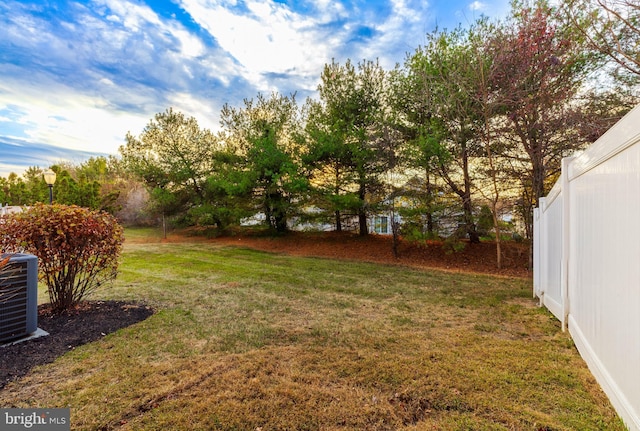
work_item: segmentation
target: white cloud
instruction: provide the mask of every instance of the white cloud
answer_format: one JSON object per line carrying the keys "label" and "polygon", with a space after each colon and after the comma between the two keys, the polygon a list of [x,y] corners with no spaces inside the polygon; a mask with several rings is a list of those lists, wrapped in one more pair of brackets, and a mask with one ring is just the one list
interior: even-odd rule
{"label": "white cloud", "polygon": [[101,6],[107,6],[112,12],[109,16],[118,18],[118,21],[122,22],[126,28],[135,31],[139,31],[149,23],[156,25],[160,25],[160,21],[157,15],[148,6],[144,6],[138,3],[116,0],[94,0],[95,4]]}
{"label": "white cloud", "polygon": [[[168,18],[154,11],[154,2],[150,0],[91,0],[84,2],[49,3],[0,0],[0,48],[10,61],[0,65],[0,136],[8,136],[78,150],[116,153],[127,131],[138,135],[154,114],[171,107],[197,119],[201,126],[216,130],[221,106],[225,103],[236,105],[258,93],[299,91],[299,97],[315,92],[323,66],[334,58],[341,63],[350,58],[354,61],[379,59],[383,67],[390,68],[423,42],[429,26],[430,6],[425,0],[392,0],[376,2],[346,2],[330,0],[305,0],[283,3],[272,0],[171,0],[186,11]],[[476,0],[468,6],[473,11],[485,6],[492,11],[500,4],[507,8],[510,0]],[[196,22],[179,21],[185,17]]]}
{"label": "white cloud", "polygon": [[[315,91],[323,65],[342,50],[350,27],[338,28],[332,22],[347,18],[347,12],[341,4],[325,0],[313,3],[313,16],[296,13],[283,4],[264,0],[250,0],[244,3],[246,9],[242,16],[228,8],[236,2],[227,2],[224,7],[217,2],[202,0],[184,0],[184,10],[214,37],[224,52],[217,47],[206,46],[200,37],[175,19],[163,19],[144,3],[116,0],[96,0],[88,5],[73,3],[66,22],[60,22],[65,32],[59,34],[49,20],[19,14],[10,22],[18,24],[4,28],[12,42],[33,55],[37,62],[44,59],[63,71],[47,67],[31,70],[29,80],[23,80],[24,71],[10,74],[0,81],[0,106],[13,104],[22,115],[10,121],[20,125],[23,135],[32,141],[78,150],[116,153],[128,130],[137,135],[154,114],[171,106],[198,120],[202,127],[216,130],[219,111],[224,102],[239,103],[242,97],[253,97],[258,92],[279,91],[284,84],[291,91]],[[396,0],[393,16],[379,27],[382,36],[378,41],[381,52],[407,20],[416,21],[414,10],[405,6],[405,0]],[[210,81],[221,82],[232,91],[247,91],[240,96],[200,87]],[[250,83],[252,88],[237,86],[239,75]],[[373,16],[360,16],[360,20],[373,21]],[[362,58],[359,51],[355,60]]]}
{"label": "white cloud", "polygon": [[269,91],[274,89],[266,80],[265,75],[270,73],[291,75],[300,78],[312,74],[318,75],[323,65],[330,60],[332,50],[331,41],[338,44],[339,40],[329,38],[317,29],[318,22],[313,18],[295,13],[282,4],[268,1],[247,1],[246,6],[250,14],[238,15],[231,10],[204,0],[183,0],[182,5],[196,21],[212,35],[223,49],[239,63],[238,71],[257,88],[263,91]]}
{"label": "white cloud", "polygon": [[421,0],[391,0],[391,13],[384,17],[385,19],[375,26],[377,35],[363,47],[363,57],[369,60],[379,59],[381,66],[387,69],[393,68],[397,62],[403,61],[407,52],[413,52],[418,45],[424,41],[424,37],[428,30],[424,19],[429,15],[429,3]]}
{"label": "white cloud", "polygon": [[55,146],[77,150],[111,153],[116,153],[118,146],[122,144],[127,130],[142,129],[148,117],[144,115],[125,114],[109,108],[109,104],[103,99],[82,95],[75,90],[54,82],[39,82],[47,87],[46,93],[40,86],[29,85],[20,80],[4,79],[0,85],[0,106],[14,105],[14,111],[20,113],[10,120],[15,124],[22,125],[22,131],[29,141],[46,143]]}
{"label": "white cloud", "polygon": [[174,25],[169,28],[172,34],[180,43],[182,56],[186,58],[193,58],[202,56],[205,52],[205,47],[201,40],[184,29]]}
{"label": "white cloud", "polygon": [[487,5],[484,3],[480,1],[476,0],[469,4],[469,9],[473,11],[482,11],[486,9]]}
{"label": "white cloud", "polygon": [[222,107],[223,106],[213,106],[210,100],[204,100],[189,93],[175,93],[171,95],[170,101],[170,105],[177,110],[186,114],[186,116],[196,118],[200,127],[215,131],[219,130],[218,115]]}
{"label": "white cloud", "polygon": [[340,19],[348,17],[348,13],[344,7],[343,4],[334,0],[320,0],[314,1],[312,0],[311,3],[315,8],[316,12],[316,20],[320,23],[328,23]]}

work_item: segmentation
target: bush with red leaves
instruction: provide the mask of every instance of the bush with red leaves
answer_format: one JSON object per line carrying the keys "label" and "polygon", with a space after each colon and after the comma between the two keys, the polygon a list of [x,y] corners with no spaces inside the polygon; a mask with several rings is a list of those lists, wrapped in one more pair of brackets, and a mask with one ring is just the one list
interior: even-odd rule
{"label": "bush with red leaves", "polygon": [[89,294],[105,283],[114,279],[117,273],[118,263],[124,237],[122,228],[110,214],[76,206],[37,204],[21,212],[5,216],[0,224],[0,249],[7,253],[25,252],[37,255],[40,277],[47,287],[52,309],[56,312],[61,312],[74,306]]}

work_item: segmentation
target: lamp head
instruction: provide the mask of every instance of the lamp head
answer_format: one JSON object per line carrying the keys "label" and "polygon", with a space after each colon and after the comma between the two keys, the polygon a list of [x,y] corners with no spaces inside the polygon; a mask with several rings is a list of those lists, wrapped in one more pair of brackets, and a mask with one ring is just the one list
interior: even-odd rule
{"label": "lamp head", "polygon": [[50,169],[43,173],[44,181],[45,181],[47,185],[51,186],[55,183],[56,179],[56,173],[52,170]]}

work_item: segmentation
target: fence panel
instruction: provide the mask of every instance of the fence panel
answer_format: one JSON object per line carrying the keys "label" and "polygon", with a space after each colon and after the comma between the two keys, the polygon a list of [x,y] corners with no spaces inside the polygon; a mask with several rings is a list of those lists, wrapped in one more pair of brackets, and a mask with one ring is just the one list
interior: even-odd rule
{"label": "fence panel", "polygon": [[561,282],[562,270],[561,266],[562,258],[562,227],[563,195],[559,181],[546,198],[541,199],[540,212],[541,224],[540,241],[540,289],[538,295],[542,305],[546,306],[563,323]]}
{"label": "fence panel", "polygon": [[[564,163],[562,176],[550,194],[541,203],[536,224],[538,231],[534,237],[541,243],[533,248],[539,255],[534,260],[534,292],[549,309],[561,320],[566,319],[570,333],[580,353],[630,430],[640,430],[640,107],[639,105],[583,153]],[[553,207],[559,196],[564,202],[564,206]],[[560,280],[559,304],[557,284],[558,276]],[[563,291],[563,279],[566,285]]]}

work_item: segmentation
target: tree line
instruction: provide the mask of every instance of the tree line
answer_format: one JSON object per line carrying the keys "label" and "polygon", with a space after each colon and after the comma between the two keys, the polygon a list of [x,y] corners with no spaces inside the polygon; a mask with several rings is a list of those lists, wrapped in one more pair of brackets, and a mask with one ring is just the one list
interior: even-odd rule
{"label": "tree line", "polygon": [[[360,234],[367,234],[369,216],[383,212],[402,215],[404,232],[423,237],[441,234],[438,225],[448,215],[457,221],[455,232],[479,242],[479,207],[485,207],[499,243],[502,211],[507,209],[520,215],[525,236],[532,237],[532,210],[558,177],[562,158],[592,142],[638,102],[638,52],[640,8],[632,2],[608,0],[567,0],[557,9],[544,2],[512,2],[512,13],[503,21],[476,20],[470,27],[434,31],[426,36],[425,44],[406,56],[404,63],[388,71],[372,60],[327,64],[322,71],[317,96],[299,103],[295,95],[259,94],[237,106],[224,105],[220,114],[220,130],[216,133],[200,128],[196,120],[170,108],[154,117],[138,136],[128,133],[119,158],[93,159],[77,167],[56,166],[65,184],[56,185],[57,201],[84,199],[84,205],[116,211],[123,208],[122,196],[135,190],[138,180],[149,192],[148,211],[188,224],[214,226],[221,232],[239,224],[241,220],[261,213],[267,226],[279,233],[288,230],[292,220],[331,223],[338,232],[354,221]],[[0,198],[18,205],[45,199],[46,190],[33,167],[21,178],[0,179]]]}

